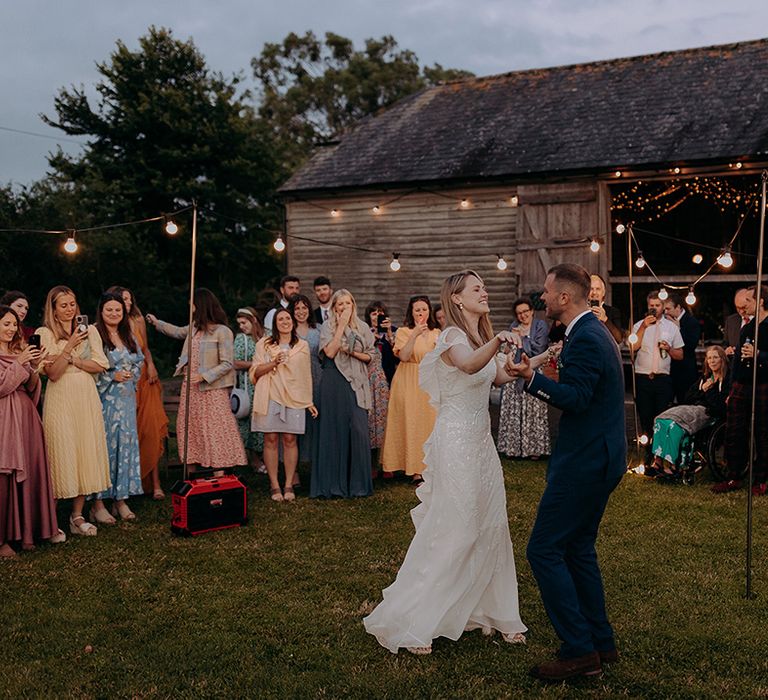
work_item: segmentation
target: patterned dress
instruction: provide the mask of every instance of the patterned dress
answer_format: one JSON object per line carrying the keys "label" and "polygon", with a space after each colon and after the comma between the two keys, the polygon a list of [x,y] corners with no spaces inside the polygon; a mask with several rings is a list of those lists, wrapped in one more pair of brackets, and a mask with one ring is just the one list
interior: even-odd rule
{"label": "patterned dress", "polygon": [[[190,401],[187,463],[192,464],[199,464],[204,467],[221,468],[246,465],[247,459],[236,420],[231,410],[229,396],[230,390],[226,388],[201,390],[202,382],[190,386]],[[186,373],[181,392],[177,423],[177,435],[179,456],[183,459],[184,453],[184,439],[186,423],[186,404],[187,382]],[[190,368],[192,376],[199,372],[199,354],[201,334],[198,330],[193,336],[191,350],[189,354]]]}
{"label": "patterned dress", "polygon": [[387,418],[387,414],[390,392],[390,388],[382,364],[382,356],[377,346],[371,353],[371,359],[367,367],[372,396],[372,406],[368,413],[369,436],[371,449],[377,449],[383,447]]}
{"label": "patterned dress", "polygon": [[[110,365],[108,369],[97,376],[96,381],[101,400],[110,466],[111,487],[100,492],[96,497],[101,499],[108,498],[122,500],[130,496],[143,494],[140,460],[140,451],[137,422],[136,392],[145,357],[137,343],[137,352],[130,352],[127,347],[111,349],[107,354]],[[123,370],[131,371],[132,379],[125,382],[114,381],[115,373]]]}
{"label": "patterned dress", "polygon": [[[309,328],[306,336],[298,335],[308,343],[310,352],[313,402],[315,406],[319,408],[320,384],[322,373],[322,369],[319,352],[320,340],[320,331],[316,328]],[[317,436],[317,420],[307,415],[305,422],[305,433],[298,437],[299,457],[300,462],[310,462],[313,449],[313,442]],[[279,446],[282,450],[282,442]]]}
{"label": "patterned dress", "polygon": [[[263,452],[263,433],[251,431],[251,414],[249,410],[247,417],[238,420],[238,428],[245,448],[259,453]],[[234,339],[234,361],[251,361],[255,351],[256,341],[249,335],[240,332]],[[250,405],[253,401],[254,387],[250,380],[247,369],[236,371],[236,387],[247,389]]]}

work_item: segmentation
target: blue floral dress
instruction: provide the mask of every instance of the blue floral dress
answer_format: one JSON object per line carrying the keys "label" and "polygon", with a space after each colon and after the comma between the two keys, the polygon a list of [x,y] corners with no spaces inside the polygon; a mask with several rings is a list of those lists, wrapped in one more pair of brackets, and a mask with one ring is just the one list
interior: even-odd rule
{"label": "blue floral dress", "polygon": [[[251,411],[246,417],[238,420],[238,426],[245,449],[259,453],[263,452],[263,433],[251,431]],[[250,335],[240,333],[235,336],[234,345],[234,361],[251,361],[255,351],[256,343]],[[236,387],[247,389],[250,405],[253,401],[254,387],[249,378],[248,369],[236,371]]]}
{"label": "blue floral dress", "polygon": [[[109,368],[96,377],[97,388],[101,399],[106,434],[112,487],[96,495],[100,499],[108,498],[122,500],[130,496],[143,494],[137,426],[136,388],[144,361],[144,357],[137,342],[137,352],[131,352],[125,347],[108,351]],[[131,371],[132,379],[125,382],[114,382],[115,373],[122,370]]]}

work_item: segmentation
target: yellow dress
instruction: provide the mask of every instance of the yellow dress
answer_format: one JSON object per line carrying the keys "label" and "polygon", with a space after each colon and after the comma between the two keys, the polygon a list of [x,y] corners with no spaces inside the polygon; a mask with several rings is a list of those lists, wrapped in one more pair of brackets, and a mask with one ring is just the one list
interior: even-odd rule
{"label": "yellow dress", "polygon": [[[423,445],[432,432],[436,416],[436,412],[429,403],[429,396],[419,388],[419,364],[426,354],[434,349],[440,333],[439,328],[425,332],[416,338],[412,354],[408,361],[401,360],[394,375],[391,387],[386,429],[382,454],[382,466],[385,471],[404,471],[408,475],[421,474],[425,467]],[[397,355],[406,344],[414,330],[403,326],[397,330],[394,349]]]}
{"label": "yellow dress", "polygon": [[[57,382],[48,381],[43,406],[43,425],[54,494],[55,499],[68,498],[100,492],[110,488],[109,463],[101,404],[95,382],[95,376],[69,365]],[[93,360],[106,370],[109,366],[98,330],[90,325],[87,340],[79,344],[72,352],[73,357]],[[51,331],[44,326],[35,331],[41,336],[41,346],[52,355],[61,354],[67,340],[56,341]]]}

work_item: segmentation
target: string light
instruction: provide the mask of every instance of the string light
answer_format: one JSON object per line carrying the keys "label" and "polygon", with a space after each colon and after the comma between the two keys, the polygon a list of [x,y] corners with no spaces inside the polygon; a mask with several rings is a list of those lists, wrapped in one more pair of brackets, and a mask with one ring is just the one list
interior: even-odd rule
{"label": "string light", "polygon": [[167,219],[164,228],[166,233],[169,235],[174,235],[178,233],[178,226],[173,220]]}
{"label": "string light", "polygon": [[286,249],[286,245],[282,238],[282,234],[278,234],[273,246],[276,252],[282,252]]}
{"label": "string light", "polygon": [[669,296],[667,289],[663,287],[659,290],[658,296],[660,300],[665,301]]}
{"label": "string light", "polygon": [[510,205],[513,207],[518,207],[519,205],[519,199],[517,195],[513,195],[510,199]]}
{"label": "string light", "polygon": [[731,254],[730,246],[725,246],[721,254],[717,257],[717,261],[720,266],[726,269],[730,268],[733,264],[733,258]]}
{"label": "string light", "polygon": [[373,214],[378,215],[381,211],[380,206],[377,204],[372,207],[372,210]]}
{"label": "string light", "polygon": [[642,251],[638,251],[638,256],[635,261],[635,264],[638,269],[642,269],[646,265],[646,261],[645,261],[643,256]]}
{"label": "string light", "polygon": [[743,166],[742,162],[736,162],[735,166],[737,170],[738,169],[741,169]]}
{"label": "string light", "polygon": [[632,332],[633,333],[630,333],[627,339],[630,344],[634,345],[638,341],[638,337],[636,333]]}
{"label": "string light", "polygon": [[702,254],[698,253],[697,253],[692,256],[692,262],[697,265],[701,264],[703,262],[703,258]]}
{"label": "string light", "polygon": [[462,198],[460,204],[461,208],[463,208],[465,209],[469,207],[469,202],[467,198]]}
{"label": "string light", "polygon": [[621,223],[619,223],[616,227],[616,233],[620,235],[624,233],[626,229],[625,225]]}
{"label": "string light", "polygon": [[401,269],[401,265],[398,259],[400,255],[397,253],[393,253],[393,258],[389,266],[391,271],[396,272]]}
{"label": "string light", "polygon": [[75,232],[73,231],[71,235],[67,239],[63,247],[64,251],[70,254],[76,253],[79,247],[75,239]]}
{"label": "string light", "polygon": [[615,177],[619,178],[622,177],[622,171],[618,170],[614,172],[615,176]]}
{"label": "string light", "polygon": [[598,240],[594,239],[592,239],[590,245],[590,251],[594,253],[595,253],[599,252],[600,248],[600,244]]}
{"label": "string light", "polygon": [[497,266],[498,270],[503,271],[507,269],[508,268],[508,264],[503,257],[503,256],[497,254],[498,259]]}
{"label": "string light", "polygon": [[685,298],[685,302],[690,306],[694,305],[697,300],[694,290],[693,286],[691,286],[687,295]]}
{"label": "string light", "polygon": [[332,217],[338,217],[339,215],[339,210],[334,208],[333,210],[332,208],[330,213]]}
{"label": "string light", "polygon": [[643,434],[639,436],[638,441],[641,445],[646,445],[649,443],[649,439],[647,435]]}

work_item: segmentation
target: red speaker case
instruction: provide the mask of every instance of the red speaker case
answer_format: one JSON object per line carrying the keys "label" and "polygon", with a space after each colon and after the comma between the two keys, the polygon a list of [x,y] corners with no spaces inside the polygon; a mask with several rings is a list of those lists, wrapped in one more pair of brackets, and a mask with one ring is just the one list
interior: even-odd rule
{"label": "red speaker case", "polygon": [[199,478],[176,482],[171,489],[173,512],[171,530],[175,535],[194,536],[209,532],[243,526],[247,521],[247,501],[246,488],[235,475],[227,475],[221,477]]}

